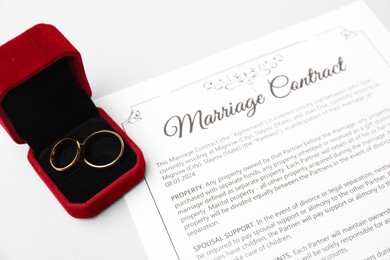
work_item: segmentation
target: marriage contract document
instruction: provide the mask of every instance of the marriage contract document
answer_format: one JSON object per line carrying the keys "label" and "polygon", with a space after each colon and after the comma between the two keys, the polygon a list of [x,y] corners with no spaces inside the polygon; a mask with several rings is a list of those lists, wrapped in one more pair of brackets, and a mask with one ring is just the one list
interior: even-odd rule
{"label": "marriage contract document", "polygon": [[105,108],[143,150],[147,165],[145,180],[125,196],[126,200],[149,259],[211,260],[230,259],[298,260],[319,259],[390,259],[390,33],[362,1],[219,54],[197,63],[97,100],[97,104]]}

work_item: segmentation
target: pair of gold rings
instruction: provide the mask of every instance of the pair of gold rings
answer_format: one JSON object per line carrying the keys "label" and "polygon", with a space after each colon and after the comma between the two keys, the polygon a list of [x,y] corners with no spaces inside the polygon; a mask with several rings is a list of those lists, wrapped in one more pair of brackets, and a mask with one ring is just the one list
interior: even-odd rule
{"label": "pair of gold rings", "polygon": [[[105,168],[112,166],[118,162],[121,158],[124,152],[124,142],[120,135],[113,131],[109,130],[100,130],[89,135],[82,143],[76,139],[70,138],[64,138],[57,142],[51,151],[50,158],[50,164],[56,171],[61,172],[67,171],[77,164],[85,162],[84,163],[91,167],[100,169]],[[120,149],[118,153],[114,159],[108,163],[100,164],[92,163],[86,156],[85,149],[89,144],[90,146],[93,139],[105,135],[112,135],[119,141]],[[69,157],[70,162],[66,162],[65,165],[59,165],[58,161],[60,156],[67,151],[67,157]],[[72,151],[70,155],[69,153],[70,149]],[[74,156],[72,155],[74,152]]]}

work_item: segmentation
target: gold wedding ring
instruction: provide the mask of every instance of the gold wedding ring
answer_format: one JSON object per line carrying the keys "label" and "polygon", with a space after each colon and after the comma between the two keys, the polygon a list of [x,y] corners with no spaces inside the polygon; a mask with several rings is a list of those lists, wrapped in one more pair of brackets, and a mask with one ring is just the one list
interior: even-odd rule
{"label": "gold wedding ring", "polygon": [[124,152],[124,142],[120,135],[115,132],[108,130],[101,130],[92,134],[86,138],[83,144],[84,147],[86,147],[90,139],[97,135],[106,134],[111,134],[115,136],[116,136],[120,143],[121,148],[120,149],[119,153],[115,159],[113,161],[106,164],[98,165],[92,163],[87,160],[84,155],[84,162],[91,167],[96,168],[100,168],[100,169],[109,167],[115,164],[119,161],[122,156]]}
{"label": "gold wedding ring", "polygon": [[[81,148],[82,146],[78,140],[70,138],[65,138],[56,143],[56,144],[53,148],[51,153],[50,156],[50,163],[53,168],[57,171],[62,172],[67,170],[74,166],[79,160],[81,153]],[[75,143],[76,147],[76,152],[74,157],[71,162],[66,165],[61,167],[57,165],[56,164],[56,159],[58,151],[61,146],[66,145],[67,142]]]}
{"label": "gold wedding ring", "polygon": [[[66,138],[62,139],[56,143],[51,152],[50,157],[50,164],[55,170],[60,172],[67,171],[78,163],[83,162],[89,166],[94,168],[98,168],[100,169],[109,167],[114,165],[120,160],[123,155],[124,151],[124,142],[120,135],[114,131],[108,130],[102,130],[95,132],[90,135],[85,139],[83,143],[81,143],[77,140],[72,138]],[[120,146],[120,150],[118,154],[115,159],[108,163],[104,164],[95,164],[90,162],[85,156],[85,150],[88,145],[92,139],[99,135],[103,135],[108,134],[114,135],[118,139]],[[58,154],[62,152],[58,151],[64,148],[68,143],[72,143],[75,145],[76,149],[74,156],[70,162],[63,166],[58,165]]]}

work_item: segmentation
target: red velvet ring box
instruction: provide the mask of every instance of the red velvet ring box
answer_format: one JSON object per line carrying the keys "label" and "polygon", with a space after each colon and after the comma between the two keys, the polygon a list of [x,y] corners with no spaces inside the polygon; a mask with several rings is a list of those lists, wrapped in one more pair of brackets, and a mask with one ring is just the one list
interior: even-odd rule
{"label": "red velvet ring box", "polygon": [[[0,47],[0,122],[15,142],[21,144],[26,142],[29,146],[28,159],[35,170],[69,214],[77,218],[89,218],[95,216],[123,195],[143,179],[145,168],[144,158],[141,151],[136,145],[112,119],[100,108],[96,107],[91,99],[91,90],[85,73],[80,54],[72,45],[54,26],[45,24],[38,24]],[[71,138],[82,141],[86,139],[90,134],[102,130],[114,131],[121,136],[125,144],[123,156],[117,163],[110,167],[102,169],[93,168],[82,162],[66,172],[57,172],[50,164],[50,156],[55,143],[64,138]],[[106,147],[95,147],[97,153],[103,156],[118,152],[118,147],[114,148],[107,143]]]}

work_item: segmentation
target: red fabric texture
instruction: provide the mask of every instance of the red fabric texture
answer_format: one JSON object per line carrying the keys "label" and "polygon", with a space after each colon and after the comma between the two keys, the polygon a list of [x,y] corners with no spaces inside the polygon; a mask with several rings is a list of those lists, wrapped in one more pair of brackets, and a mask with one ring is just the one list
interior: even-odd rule
{"label": "red fabric texture", "polygon": [[[86,92],[88,96],[91,96],[91,90],[87,79],[85,73],[80,54],[72,45],[54,26],[45,24],[40,24],[33,27],[0,47],[0,105],[7,92],[51,65],[63,57],[67,57],[76,83]],[[35,170],[40,177],[52,192],[61,204],[70,215],[77,218],[89,218],[95,216],[122,196],[143,179],[145,170],[145,163],[143,155],[141,151],[137,146],[124,132],[102,109],[98,108],[99,115],[122,137],[125,142],[135,153],[137,157],[137,162],[134,166],[87,201],[83,203],[72,203],[66,198],[53,181],[47,174],[39,163],[31,148],[28,153],[28,159]],[[0,122],[16,143],[26,143],[18,134],[1,105],[0,107]]]}

